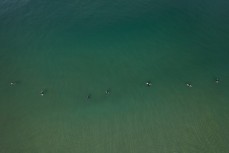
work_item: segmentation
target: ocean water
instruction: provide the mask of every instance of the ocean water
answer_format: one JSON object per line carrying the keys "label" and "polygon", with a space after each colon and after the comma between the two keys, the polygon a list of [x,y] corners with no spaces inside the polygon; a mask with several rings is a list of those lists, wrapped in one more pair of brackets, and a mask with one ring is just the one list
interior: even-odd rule
{"label": "ocean water", "polygon": [[[228,153],[229,149],[229,55],[229,2],[225,0],[212,1],[150,0],[116,1],[88,0],[47,1],[19,0],[1,0],[0,5],[0,153],[144,153]],[[144,86],[147,79],[153,83],[151,87]],[[47,93],[42,97],[39,92],[43,89],[47,89]],[[186,88],[186,82],[190,82],[194,87]],[[16,86],[10,86],[11,81],[17,81]],[[104,94],[107,89],[112,90],[109,95]],[[216,77],[220,78],[220,84],[215,83]],[[91,93],[91,99],[87,100],[87,95]]]}

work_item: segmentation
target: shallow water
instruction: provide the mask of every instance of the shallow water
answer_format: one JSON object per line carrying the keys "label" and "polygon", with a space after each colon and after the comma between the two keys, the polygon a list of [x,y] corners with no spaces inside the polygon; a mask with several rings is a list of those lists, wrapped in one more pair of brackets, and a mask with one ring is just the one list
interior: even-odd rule
{"label": "shallow water", "polygon": [[[185,2],[177,0],[172,2],[167,0],[159,1],[154,0],[116,1],[37,1],[21,0],[7,1],[3,0],[0,4],[0,116],[0,153],[11,153],[18,152],[29,153],[88,152],[101,153],[106,152],[137,153],[141,152],[174,153],[194,153],[212,152],[227,153],[229,140],[229,106],[228,102],[229,76],[228,44],[229,24],[229,3],[223,0],[217,1],[203,1]],[[151,80],[152,85],[149,89],[145,85],[146,80]],[[47,92],[42,98],[39,93],[45,87]],[[185,82],[191,82],[194,88],[187,88]],[[111,88],[111,95],[105,95],[105,90]],[[12,81],[20,81],[14,86],[8,85]],[[220,83],[216,84],[214,78],[220,77]],[[87,94],[91,94],[91,99],[86,100]]]}

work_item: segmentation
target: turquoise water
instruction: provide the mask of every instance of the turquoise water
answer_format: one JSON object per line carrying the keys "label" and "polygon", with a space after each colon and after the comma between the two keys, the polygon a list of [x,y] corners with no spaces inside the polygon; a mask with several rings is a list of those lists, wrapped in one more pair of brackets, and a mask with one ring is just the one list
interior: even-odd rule
{"label": "turquoise water", "polygon": [[[0,153],[61,153],[65,152],[72,153],[78,152],[83,153],[177,153],[227,153],[229,149],[229,103],[229,70],[229,42],[229,2],[225,0],[213,1],[195,1],[191,2],[178,0],[174,1],[165,0],[103,1],[60,1],[2,0],[0,4]],[[145,85],[146,80],[151,80],[152,85],[149,89]],[[44,96],[40,96],[40,90],[46,88],[47,92]],[[191,82],[194,88],[187,88],[185,82]],[[111,95],[105,95],[105,91],[110,87]],[[12,81],[19,81],[15,86],[8,85]],[[214,78],[220,77],[220,83],[216,84]],[[87,94],[91,94],[91,100],[86,100]]]}

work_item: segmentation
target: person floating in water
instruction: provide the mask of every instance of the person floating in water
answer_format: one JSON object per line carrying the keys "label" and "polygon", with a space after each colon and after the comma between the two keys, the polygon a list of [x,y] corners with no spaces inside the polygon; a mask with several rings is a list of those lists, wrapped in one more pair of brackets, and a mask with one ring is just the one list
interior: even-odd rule
{"label": "person floating in water", "polygon": [[22,82],[18,80],[17,80],[15,81],[10,82],[10,86],[14,86]]}
{"label": "person floating in water", "polygon": [[216,78],[215,81],[217,85],[220,81],[219,78]]}
{"label": "person floating in water", "polygon": [[91,94],[88,94],[87,96],[87,100],[91,99]]}
{"label": "person floating in water", "polygon": [[106,95],[109,95],[111,92],[110,88],[109,90],[108,88],[105,92]]}
{"label": "person floating in water", "polygon": [[10,86],[15,86],[16,85],[16,81],[12,81],[14,82],[10,82]]}
{"label": "person floating in water", "polygon": [[43,96],[46,94],[47,90],[46,89],[42,89],[40,92],[40,95]]}
{"label": "person floating in water", "polygon": [[14,81],[10,82],[10,86],[14,86],[20,83],[21,83],[21,82],[17,80],[18,81]]}
{"label": "person floating in water", "polygon": [[186,83],[186,86],[191,88],[193,86],[189,83]]}
{"label": "person floating in water", "polygon": [[145,83],[147,87],[153,86],[152,85],[151,81],[148,81]]}

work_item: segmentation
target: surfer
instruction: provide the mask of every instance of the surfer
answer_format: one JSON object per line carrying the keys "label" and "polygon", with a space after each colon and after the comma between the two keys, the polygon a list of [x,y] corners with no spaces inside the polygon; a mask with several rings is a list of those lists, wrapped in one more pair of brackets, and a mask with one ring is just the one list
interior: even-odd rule
{"label": "surfer", "polygon": [[215,81],[217,85],[220,81],[219,78],[216,78]]}
{"label": "surfer", "polygon": [[14,82],[10,82],[10,86],[15,86],[16,84],[15,80]]}
{"label": "surfer", "polygon": [[191,88],[193,86],[189,83],[186,83],[186,86]]}
{"label": "surfer", "polygon": [[88,94],[87,96],[87,100],[91,99],[91,94]]}
{"label": "surfer", "polygon": [[146,84],[147,87],[150,87],[152,85],[151,81],[147,81]]}
{"label": "surfer", "polygon": [[110,88],[109,90],[108,88],[105,92],[106,95],[110,94],[111,92]]}
{"label": "surfer", "polygon": [[40,95],[43,96],[44,96],[47,91],[46,89],[42,89],[40,92]]}
{"label": "surfer", "polygon": [[18,80],[14,81],[13,81],[9,83],[11,85],[9,86],[14,86],[22,82]]}

